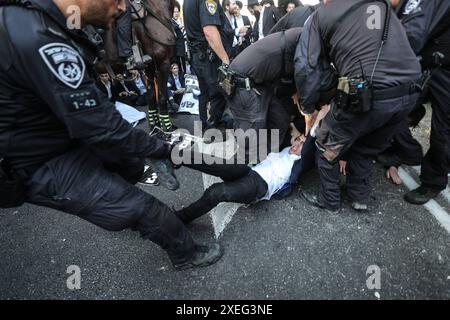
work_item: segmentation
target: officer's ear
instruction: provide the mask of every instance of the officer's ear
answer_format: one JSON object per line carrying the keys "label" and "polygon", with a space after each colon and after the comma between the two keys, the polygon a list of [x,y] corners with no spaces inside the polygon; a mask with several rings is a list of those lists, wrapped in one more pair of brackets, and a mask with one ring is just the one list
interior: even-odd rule
{"label": "officer's ear", "polygon": [[390,0],[392,8],[395,9],[396,9],[400,2],[400,0]]}

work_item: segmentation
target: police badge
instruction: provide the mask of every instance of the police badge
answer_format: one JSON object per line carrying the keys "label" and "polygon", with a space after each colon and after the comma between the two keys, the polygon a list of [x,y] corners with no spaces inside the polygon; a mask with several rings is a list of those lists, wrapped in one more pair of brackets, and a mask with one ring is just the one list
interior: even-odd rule
{"label": "police badge", "polygon": [[39,53],[49,69],[58,79],[66,85],[74,89],[77,89],[83,80],[85,71],[85,64],[79,53],[71,47],[62,43],[52,43],[44,46],[39,49]]}
{"label": "police badge", "polygon": [[217,2],[216,4],[215,0],[206,0],[205,3],[207,10],[210,15],[214,15],[217,11]]}
{"label": "police badge", "polygon": [[403,14],[406,15],[407,15],[422,11],[420,10],[422,9],[418,6],[421,4],[421,0],[410,0],[406,3]]}

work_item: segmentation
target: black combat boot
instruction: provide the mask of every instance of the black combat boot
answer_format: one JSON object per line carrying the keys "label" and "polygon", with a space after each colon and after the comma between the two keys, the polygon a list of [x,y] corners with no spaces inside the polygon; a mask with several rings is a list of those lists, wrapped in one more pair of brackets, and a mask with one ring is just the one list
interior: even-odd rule
{"label": "black combat boot", "polygon": [[178,270],[184,270],[190,268],[202,267],[206,267],[211,265],[215,263],[222,257],[223,253],[222,247],[218,244],[214,244],[210,246],[195,245],[196,251],[193,256],[191,260],[185,262],[174,264],[174,268]]}
{"label": "black combat boot", "polygon": [[428,187],[422,185],[417,188],[405,194],[404,197],[405,201],[406,201],[412,204],[421,205],[436,197],[442,190],[440,189]]}
{"label": "black combat boot", "polygon": [[334,208],[329,206],[322,200],[320,196],[315,195],[302,191],[302,195],[308,203],[314,206],[324,210],[328,213],[333,214],[339,213],[340,209],[338,206],[338,208]]}

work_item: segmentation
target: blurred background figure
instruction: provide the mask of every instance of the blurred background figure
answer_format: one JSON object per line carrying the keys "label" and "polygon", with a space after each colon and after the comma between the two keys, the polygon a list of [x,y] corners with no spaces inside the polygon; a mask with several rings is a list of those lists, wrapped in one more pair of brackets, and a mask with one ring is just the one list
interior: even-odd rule
{"label": "blurred background figure", "polygon": [[240,1],[236,1],[235,16],[235,21],[237,25],[238,28],[242,28],[244,26],[249,26],[248,30],[247,31],[244,36],[239,36],[236,51],[236,55],[237,55],[241,52],[247,47],[251,44],[251,37],[252,29],[250,20],[248,16],[244,15],[241,14],[242,9],[244,4]]}
{"label": "blurred background figure", "polygon": [[184,27],[180,13],[181,9],[180,5],[176,0],[173,13],[172,24],[174,28],[176,35],[176,55],[175,60],[180,66],[183,73],[186,73],[186,38],[185,34]]}
{"label": "blurred background figure", "polygon": [[167,85],[168,89],[168,96],[170,107],[170,109],[174,112],[178,111],[179,104],[180,104],[185,91],[185,85],[184,72],[180,71],[179,67],[177,63],[172,63],[171,68],[171,72],[169,76]]}

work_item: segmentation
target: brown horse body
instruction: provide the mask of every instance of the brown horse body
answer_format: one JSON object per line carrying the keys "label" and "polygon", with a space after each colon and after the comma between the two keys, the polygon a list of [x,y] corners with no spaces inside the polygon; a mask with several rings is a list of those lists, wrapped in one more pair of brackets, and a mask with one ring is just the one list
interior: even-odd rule
{"label": "brown horse body", "polygon": [[[167,102],[167,81],[169,76],[171,59],[174,54],[176,36],[172,26],[171,21],[174,5],[174,0],[143,0],[140,4],[132,3],[133,31],[142,48],[144,54],[151,56],[153,60],[145,69],[147,75],[152,82],[153,80],[154,90],[149,91],[151,95],[149,101],[150,101],[149,110],[159,109],[161,115],[168,115]],[[125,69],[123,63],[118,55],[116,27],[114,26],[107,31],[104,38],[105,44],[106,56],[102,63],[103,64],[109,63],[115,73],[122,73]],[[99,67],[104,70],[104,65]]]}

